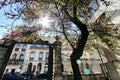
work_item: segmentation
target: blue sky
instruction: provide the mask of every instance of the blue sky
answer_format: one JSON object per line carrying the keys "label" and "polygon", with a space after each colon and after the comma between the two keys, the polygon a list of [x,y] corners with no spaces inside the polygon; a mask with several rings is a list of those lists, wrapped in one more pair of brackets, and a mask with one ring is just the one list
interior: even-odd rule
{"label": "blue sky", "polygon": [[[7,7],[0,9],[0,25],[6,26],[7,28],[2,27],[0,27],[0,40],[3,36],[8,30],[7,27],[8,29],[9,28],[10,30],[11,26],[10,24],[15,20],[9,19],[4,15],[4,11],[8,10],[10,7],[8,5]],[[22,25],[23,24],[22,20],[18,19],[20,20],[16,20],[13,25],[13,26],[18,25]],[[1,1],[2,0],[0,0],[0,1]]]}

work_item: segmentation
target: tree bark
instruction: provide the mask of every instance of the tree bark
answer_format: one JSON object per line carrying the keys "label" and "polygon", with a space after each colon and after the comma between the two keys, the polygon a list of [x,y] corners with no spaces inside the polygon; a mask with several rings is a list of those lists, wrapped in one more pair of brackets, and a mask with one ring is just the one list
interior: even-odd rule
{"label": "tree bark", "polygon": [[73,71],[74,79],[75,80],[82,80],[82,76],[79,70],[79,68],[76,62],[76,60],[80,58],[83,54],[83,52],[85,45],[86,44],[89,33],[86,25],[81,22],[78,18],[74,18],[72,21],[79,29],[81,31],[81,35],[78,39],[77,45],[75,49],[74,47],[72,54],[71,55],[71,63]]}

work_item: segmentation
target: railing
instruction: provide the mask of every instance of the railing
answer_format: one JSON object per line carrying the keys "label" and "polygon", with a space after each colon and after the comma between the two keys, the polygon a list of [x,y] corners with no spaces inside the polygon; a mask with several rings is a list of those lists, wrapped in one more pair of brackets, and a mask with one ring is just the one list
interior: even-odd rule
{"label": "railing", "polygon": [[31,44],[30,49],[49,49],[49,46],[45,45],[32,45]]}
{"label": "railing", "polygon": [[23,64],[23,62],[24,60],[17,59],[15,60],[11,59],[10,61],[9,59],[8,65],[19,65]]}

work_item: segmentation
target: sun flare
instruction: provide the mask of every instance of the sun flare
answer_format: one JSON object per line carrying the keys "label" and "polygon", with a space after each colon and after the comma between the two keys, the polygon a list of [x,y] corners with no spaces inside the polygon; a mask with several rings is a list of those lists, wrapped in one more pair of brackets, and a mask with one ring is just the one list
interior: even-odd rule
{"label": "sun flare", "polygon": [[42,27],[47,28],[51,27],[50,26],[50,21],[48,17],[41,17],[43,18],[39,19],[39,24],[43,25],[42,26]]}

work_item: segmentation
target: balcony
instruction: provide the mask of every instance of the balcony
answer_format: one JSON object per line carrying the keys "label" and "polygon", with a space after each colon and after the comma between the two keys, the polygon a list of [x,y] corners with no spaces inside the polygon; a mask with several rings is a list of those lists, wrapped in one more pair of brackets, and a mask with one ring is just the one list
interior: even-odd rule
{"label": "balcony", "polygon": [[17,60],[10,59],[8,63],[8,65],[22,65],[24,60],[16,59]]}
{"label": "balcony", "polygon": [[47,45],[32,45],[31,44],[30,49],[49,49],[49,46]]}

